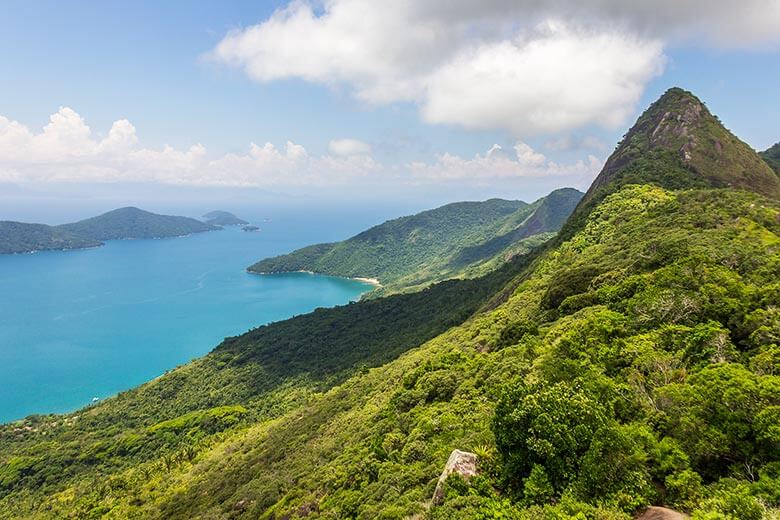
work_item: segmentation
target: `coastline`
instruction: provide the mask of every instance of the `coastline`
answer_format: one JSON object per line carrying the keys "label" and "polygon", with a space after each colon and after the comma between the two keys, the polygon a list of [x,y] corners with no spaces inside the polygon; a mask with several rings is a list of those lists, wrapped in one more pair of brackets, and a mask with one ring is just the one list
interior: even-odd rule
{"label": "coastline", "polygon": [[356,281],[368,284],[373,286],[376,288],[382,287],[381,283],[377,278],[363,277],[352,277],[342,276],[325,273],[316,272],[309,270],[281,271],[275,271],[267,272],[255,271],[248,268],[245,271],[251,274],[264,275],[287,274],[298,273],[302,273],[311,275],[328,276]]}

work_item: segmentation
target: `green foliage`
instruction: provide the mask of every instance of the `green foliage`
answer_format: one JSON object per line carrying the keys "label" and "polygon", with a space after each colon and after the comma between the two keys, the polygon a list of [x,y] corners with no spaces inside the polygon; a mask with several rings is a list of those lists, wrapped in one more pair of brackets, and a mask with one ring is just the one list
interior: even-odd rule
{"label": "green foliage", "polygon": [[81,236],[60,228],[41,224],[30,224],[8,221],[0,221],[0,254],[20,253],[36,251],[77,249],[81,248],[96,247],[102,245],[100,241],[90,238]]}
{"label": "green foliage", "polygon": [[780,175],[780,142],[774,145],[768,149],[760,153],[761,157]]}
{"label": "green foliage", "polygon": [[582,194],[574,189],[560,189],[530,205],[522,202],[493,199],[482,202],[461,202],[385,222],[342,242],[309,246],[282,256],[263,260],[250,267],[250,271],[265,273],[296,271],[309,271],[347,277],[369,277],[379,279],[384,286],[373,293],[374,297],[401,291],[417,290],[433,282],[456,277],[473,277],[484,274],[500,266],[510,258],[523,254],[542,243],[558,230],[574,208]]}
{"label": "green foliage", "polygon": [[219,229],[215,226],[185,217],[156,215],[136,208],[121,208],[102,215],[71,224],[53,226],[5,221],[0,221],[0,254],[19,253],[48,250],[66,250],[101,246],[103,240],[138,238],[154,238],[171,237]]}
{"label": "green foliage", "polygon": [[527,385],[521,382],[508,390],[498,403],[493,428],[496,440],[496,445],[504,460],[504,477],[511,488],[520,490],[522,481],[528,477],[537,465],[542,468],[550,485],[558,495],[577,475],[581,459],[588,449],[594,434],[608,421],[609,413],[598,401],[584,390],[581,382],[576,380],[571,383],[558,383],[554,385]]}
{"label": "green foliage", "polygon": [[160,215],[141,210],[133,207],[127,207],[110,211],[104,214],[74,223],[57,226],[61,230],[98,240],[127,239],[160,238],[180,236],[195,233],[216,230],[218,227],[187,217]]}

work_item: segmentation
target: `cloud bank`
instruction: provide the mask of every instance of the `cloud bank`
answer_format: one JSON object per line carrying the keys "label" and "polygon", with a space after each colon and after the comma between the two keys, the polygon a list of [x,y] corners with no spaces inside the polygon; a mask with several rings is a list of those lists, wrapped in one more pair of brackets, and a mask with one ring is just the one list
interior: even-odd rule
{"label": "cloud bank", "polygon": [[495,144],[488,152],[470,158],[444,153],[428,163],[419,162],[384,166],[371,156],[371,147],[362,141],[346,138],[329,141],[329,155],[312,155],[302,145],[289,141],[281,148],[269,142],[262,145],[251,143],[246,153],[211,156],[201,143],[182,150],[167,146],[157,150],[141,146],[134,126],[127,120],[116,120],[104,138],[96,137],[82,117],[71,108],[61,107],[39,133],[18,122],[0,115],[0,182],[21,184],[40,183],[95,183],[148,182],[175,185],[276,188],[349,186],[353,188],[387,186],[403,190],[405,186],[454,182],[464,186],[481,186],[497,181],[561,177],[581,179],[584,186],[596,175],[601,165],[594,156],[569,165],[559,165],[520,141],[509,152]]}
{"label": "cloud bank", "polygon": [[590,124],[612,129],[621,125],[633,111],[648,81],[662,72],[665,63],[664,46],[676,44],[736,48],[780,45],[780,3],[775,0],[703,0],[639,2],[620,0],[513,0],[440,0],[383,2],[379,0],[327,0],[316,8],[311,2],[295,0],[259,24],[228,33],[209,55],[215,61],[242,69],[252,79],[263,82],[294,78],[331,86],[347,85],[359,100],[376,104],[399,102],[416,102],[425,121],[474,128],[497,128],[509,130],[518,137],[567,131]]}

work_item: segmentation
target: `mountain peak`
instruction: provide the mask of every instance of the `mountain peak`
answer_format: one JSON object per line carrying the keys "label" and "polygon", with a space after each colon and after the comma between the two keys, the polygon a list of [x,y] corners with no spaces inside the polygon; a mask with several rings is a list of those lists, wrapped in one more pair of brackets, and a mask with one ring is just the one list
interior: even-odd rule
{"label": "mountain peak", "polygon": [[650,183],[673,189],[696,187],[732,187],[756,192],[769,197],[780,198],[780,179],[752,148],[732,134],[692,92],[675,87],[668,90],[641,115],[610,157],[583,199],[583,204],[602,197],[628,183]]}

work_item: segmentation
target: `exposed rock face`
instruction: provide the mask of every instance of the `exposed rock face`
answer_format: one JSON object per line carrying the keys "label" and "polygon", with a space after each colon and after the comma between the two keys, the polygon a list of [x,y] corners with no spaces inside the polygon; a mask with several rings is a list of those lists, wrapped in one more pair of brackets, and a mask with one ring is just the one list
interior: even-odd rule
{"label": "exposed rock face", "polygon": [[451,474],[456,473],[463,477],[465,480],[477,474],[477,456],[473,453],[455,449],[452,452],[438,481],[432,500],[434,505],[440,504],[443,500],[444,496],[444,484],[446,480]]}
{"label": "exposed rock face", "polygon": [[636,520],[685,520],[690,517],[687,515],[667,508],[656,506],[650,506],[643,514],[638,516]]}

